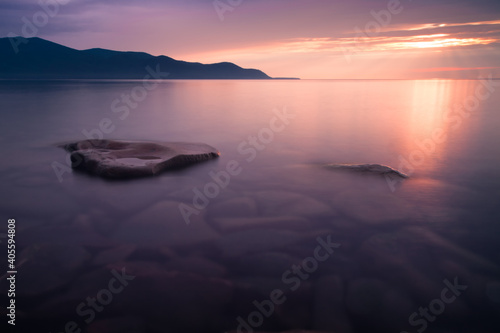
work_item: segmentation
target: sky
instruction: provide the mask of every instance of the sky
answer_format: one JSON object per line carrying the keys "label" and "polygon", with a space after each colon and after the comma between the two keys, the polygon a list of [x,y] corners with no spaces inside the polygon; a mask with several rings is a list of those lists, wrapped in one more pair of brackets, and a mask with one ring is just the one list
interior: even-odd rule
{"label": "sky", "polygon": [[431,79],[435,78],[472,79],[484,76],[500,77],[500,0],[494,0],[270,0],[0,0],[0,37],[12,36],[39,37],[77,49],[102,48],[124,51],[141,51],[156,55],[166,55],[180,60],[210,63],[229,61],[246,68],[258,68],[273,77],[299,77],[303,79]]}

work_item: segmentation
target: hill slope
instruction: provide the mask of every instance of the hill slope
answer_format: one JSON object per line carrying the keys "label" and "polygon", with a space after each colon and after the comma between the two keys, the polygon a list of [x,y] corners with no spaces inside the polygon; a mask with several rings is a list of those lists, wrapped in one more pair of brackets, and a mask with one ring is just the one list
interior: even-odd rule
{"label": "hill slope", "polygon": [[[164,56],[155,56],[140,52],[124,52],[101,49],[77,50],[45,40],[38,38],[22,39],[16,40],[20,51],[16,53],[12,45],[13,39],[9,38],[0,38],[0,79],[143,79],[148,73],[169,72],[168,76],[161,74],[161,79],[271,79],[266,74],[259,70],[242,68],[232,63],[227,62],[212,64],[205,64],[180,61]],[[19,44],[19,40],[24,42]]]}

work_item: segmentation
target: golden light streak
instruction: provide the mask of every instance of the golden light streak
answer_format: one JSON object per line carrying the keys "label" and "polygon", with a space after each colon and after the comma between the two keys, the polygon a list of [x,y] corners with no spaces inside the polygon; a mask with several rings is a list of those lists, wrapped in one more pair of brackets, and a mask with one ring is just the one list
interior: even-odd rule
{"label": "golden light streak", "polygon": [[478,38],[438,38],[431,41],[411,41],[396,43],[391,43],[380,45],[380,49],[384,49],[388,50],[391,49],[395,50],[400,49],[410,49],[415,48],[419,49],[426,48],[439,48],[461,46],[481,45],[485,45],[493,43],[497,41],[496,39]]}
{"label": "golden light streak", "polygon": [[459,47],[477,45],[486,45],[500,41],[499,39],[491,38],[459,38],[453,37],[448,34],[433,34],[431,35],[423,35],[404,37],[367,37],[358,39],[348,38],[341,38],[337,39],[323,38],[303,39],[283,42],[273,46],[273,52],[286,52],[295,53],[299,52],[304,53],[332,50],[340,48],[354,48],[358,51],[375,51],[406,50],[432,48]]}
{"label": "golden light streak", "polygon": [[490,25],[500,25],[500,20],[497,20],[493,21],[484,21],[476,22],[454,23],[444,23],[440,24],[434,23],[426,24],[410,27],[400,27],[401,29],[396,30],[392,30],[392,29],[389,31],[407,30],[411,31],[431,29],[443,27],[450,27],[469,26]]}

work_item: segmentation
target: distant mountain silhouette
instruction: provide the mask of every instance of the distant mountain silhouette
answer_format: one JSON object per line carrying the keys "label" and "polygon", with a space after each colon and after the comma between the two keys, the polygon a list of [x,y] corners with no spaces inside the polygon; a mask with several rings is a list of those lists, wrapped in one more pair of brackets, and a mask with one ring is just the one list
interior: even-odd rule
{"label": "distant mountain silhouette", "polygon": [[[150,73],[150,78],[175,79],[271,79],[268,75],[259,70],[253,69],[244,69],[232,63],[226,62],[211,64],[194,63],[176,60],[166,56],[155,56],[140,52],[124,52],[101,49],[77,50],[45,40],[38,38],[30,38],[26,39],[20,37],[16,38],[0,38],[0,79],[142,79]],[[168,72],[168,76],[162,73],[160,77],[151,77],[151,73]],[[12,44],[14,40],[18,46],[17,54]]]}

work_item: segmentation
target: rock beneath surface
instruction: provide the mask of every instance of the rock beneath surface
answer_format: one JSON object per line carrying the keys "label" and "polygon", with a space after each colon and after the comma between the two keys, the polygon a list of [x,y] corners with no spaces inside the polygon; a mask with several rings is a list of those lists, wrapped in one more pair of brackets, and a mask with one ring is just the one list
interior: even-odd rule
{"label": "rock beneath surface", "polygon": [[370,225],[389,225],[397,223],[412,224],[419,220],[419,212],[417,207],[404,199],[393,194],[389,194],[378,191],[370,191],[353,189],[341,192],[334,197],[331,202],[334,207],[338,207],[339,211],[349,217]]}
{"label": "rock beneath surface", "polygon": [[397,177],[405,179],[409,178],[409,176],[403,173],[388,166],[377,164],[329,164],[325,166],[329,169],[351,171],[369,174],[373,174],[385,176],[390,177]]}
{"label": "rock beneath surface", "polygon": [[134,142],[107,140],[85,140],[62,145],[60,146],[71,153],[72,167],[101,177],[119,179],[152,176],[167,170],[175,169],[216,158],[221,154],[216,149],[206,144],[192,143]]}
{"label": "rock beneath surface", "polygon": [[224,258],[235,258],[256,253],[274,251],[280,251],[285,252],[288,248],[292,247],[301,242],[303,238],[300,233],[286,230],[270,230],[253,229],[233,233],[226,235],[218,240],[216,244],[220,254]]}
{"label": "rock beneath surface", "polygon": [[411,297],[403,290],[397,288],[388,283],[381,280],[370,278],[360,278],[349,282],[346,294],[346,306],[351,318],[352,322],[357,322],[366,327],[377,327],[380,332],[399,331],[401,327],[406,327],[408,323],[408,317],[417,307],[413,302]]}
{"label": "rock beneath surface", "polygon": [[[20,274],[19,275],[15,285],[19,287],[15,294],[21,297],[37,297],[64,287],[76,276],[78,272],[90,258],[90,253],[81,246],[73,245],[64,245],[47,243],[45,244],[36,244],[29,247],[20,252],[16,265]],[[5,278],[0,285],[3,290],[8,290],[7,286],[2,284],[8,281]]]}
{"label": "rock beneath surface", "polygon": [[115,262],[124,261],[136,250],[136,245],[121,245],[123,246],[118,246],[109,250],[103,251],[96,255],[92,261],[92,264],[97,266],[110,264]]}
{"label": "rock beneath surface", "polygon": [[131,244],[156,247],[161,246],[169,247],[175,250],[175,248],[187,248],[192,250],[197,246],[207,243],[211,243],[219,238],[218,233],[206,223],[203,214],[195,215],[194,213],[190,218],[190,225],[186,224],[179,210],[179,203],[172,201],[163,201],[157,203],[143,211],[136,214],[125,220],[119,229],[112,235],[112,239],[125,244]]}
{"label": "rock beneath surface", "polygon": [[500,304],[500,281],[495,281],[487,284],[485,289],[486,294],[490,301]]}
{"label": "rock beneath surface", "polygon": [[353,331],[350,322],[344,303],[344,284],[342,280],[339,276],[330,275],[320,277],[315,284],[314,299],[313,328],[318,329],[327,330],[333,332],[339,332],[348,333]]}
{"label": "rock beneath surface", "polygon": [[88,333],[137,333],[146,332],[146,325],[143,319],[138,317],[114,317],[114,318],[99,320],[90,324],[87,330]]}
{"label": "rock beneath surface", "polygon": [[263,216],[297,216],[309,218],[315,218],[328,216],[328,218],[337,214],[326,204],[311,197],[297,193],[282,191],[271,190],[269,191],[261,191],[252,193],[253,196],[256,197]]}
{"label": "rock beneath surface", "polygon": [[[331,333],[333,332],[321,331],[310,331],[296,330],[292,330],[294,331],[278,332],[273,332],[265,331],[267,332],[261,331],[253,331],[256,333]],[[238,333],[242,331],[240,330],[238,331],[231,331],[227,333]]]}
{"label": "rock beneath surface", "polygon": [[182,273],[190,273],[195,274],[206,277],[210,277],[221,278],[226,276],[227,271],[225,267],[209,259],[201,257],[193,256],[187,256],[185,257],[181,257],[175,258],[165,263],[163,266],[167,271],[176,271]]}
{"label": "rock beneath surface", "polygon": [[281,278],[284,272],[290,269],[294,265],[300,265],[302,260],[285,253],[279,252],[267,252],[263,253],[257,253],[243,256],[238,258],[231,263],[231,269],[239,275],[244,276],[265,276],[277,278]]}
{"label": "rock beneath surface", "polygon": [[[222,217],[223,218],[227,217],[236,218],[246,218],[258,215],[258,208],[256,203],[254,199],[249,197],[236,197],[228,200],[210,205],[209,210],[209,215],[218,218]],[[192,189],[189,194],[192,198]]]}
{"label": "rock beneath surface", "polygon": [[247,218],[243,217],[237,218],[219,218],[212,220],[213,226],[218,230],[224,233],[248,230],[256,228],[275,229],[298,230],[308,230],[316,225],[315,221],[310,221],[303,218],[291,216],[278,216],[274,217],[263,217]]}
{"label": "rock beneath surface", "polygon": [[[133,333],[122,324],[124,315],[130,318],[141,318],[145,320],[131,320],[130,325],[136,326],[138,332],[205,332],[204,328],[209,332],[219,332],[215,319],[227,308],[233,298],[233,283],[227,280],[188,273],[168,271],[159,263],[137,261],[116,263],[82,275],[75,279],[66,289],[54,294],[33,311],[35,317],[48,321],[60,318],[64,320],[75,317],[75,308],[82,302],[86,302],[87,297],[99,298],[103,290],[108,290],[110,281],[115,278],[117,273],[124,278],[118,283],[114,282],[116,288],[124,288],[112,295],[112,299],[105,305],[101,303],[105,311],[96,312],[96,319],[101,321],[117,317],[117,321],[103,323],[86,332],[107,332],[114,333],[112,327],[123,328],[123,332]],[[150,329],[158,324],[162,324],[164,329]],[[86,317],[82,316],[78,322],[83,324]],[[140,329],[142,322],[146,326],[145,330]]]}

